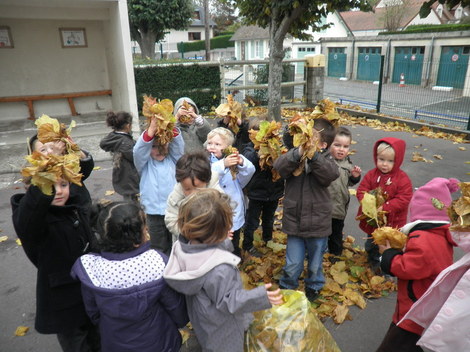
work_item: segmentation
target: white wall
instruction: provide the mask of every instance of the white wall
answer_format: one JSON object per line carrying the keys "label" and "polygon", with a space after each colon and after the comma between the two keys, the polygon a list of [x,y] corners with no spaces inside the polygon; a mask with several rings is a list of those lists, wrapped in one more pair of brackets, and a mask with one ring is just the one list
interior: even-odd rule
{"label": "white wall", "polygon": [[[188,32],[201,32],[201,40],[205,40],[205,28],[202,26],[193,26],[195,27],[190,27],[186,30],[182,31],[171,30],[165,37],[163,43],[163,52],[177,52],[177,44],[181,42],[188,42]],[[209,35],[211,39],[213,36],[213,29],[211,27]],[[160,49],[160,46],[161,45],[157,44],[156,49],[157,53]]]}
{"label": "white wall", "polygon": [[426,18],[420,18],[419,14],[418,14],[412,19],[408,25],[429,24],[441,24],[441,23],[438,17],[434,11],[432,9],[430,13]]}

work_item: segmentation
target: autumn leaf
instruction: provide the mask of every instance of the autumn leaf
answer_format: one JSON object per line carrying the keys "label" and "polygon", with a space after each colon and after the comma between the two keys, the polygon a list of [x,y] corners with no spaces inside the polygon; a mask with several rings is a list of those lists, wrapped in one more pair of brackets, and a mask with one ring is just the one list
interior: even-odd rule
{"label": "autumn leaf", "polygon": [[157,129],[155,134],[158,138],[160,144],[163,145],[170,143],[173,138],[173,131],[175,127],[176,123],[176,119],[173,115],[173,102],[169,99],[165,99],[158,101],[151,96],[144,95],[143,100],[143,104],[142,113],[147,119],[147,124],[149,127],[151,120],[156,120],[156,125]]}
{"label": "autumn leaf", "polygon": [[461,195],[458,199],[453,201],[447,211],[452,224],[451,229],[456,231],[465,232],[470,231],[470,182],[460,182],[459,186],[461,190]]}
{"label": "autumn leaf", "polygon": [[229,119],[228,127],[232,130],[235,135],[238,133],[239,129],[238,120],[242,120],[243,107],[241,104],[233,99],[233,95],[229,94],[228,93],[227,97],[227,103],[220,104],[215,110],[216,114],[223,117],[228,117]]}
{"label": "autumn leaf", "polygon": [[37,132],[38,140],[43,143],[54,142],[60,141],[64,143],[66,149],[66,153],[73,153],[79,155],[80,149],[77,144],[73,142],[70,135],[72,128],[76,126],[76,122],[72,120],[70,125],[67,129],[63,123],[59,123],[57,119],[52,118],[44,114],[34,122],[37,127]]}
{"label": "autumn leaf", "polygon": [[340,324],[344,322],[344,321],[347,317],[349,312],[349,308],[347,305],[343,305],[339,304],[340,305],[337,305],[334,311],[334,314],[333,319],[335,323]]}
{"label": "autumn leaf", "polygon": [[105,190],[105,196],[110,196],[116,193],[114,192],[116,191],[111,190],[107,190],[106,192]]}
{"label": "autumn leaf", "polygon": [[16,239],[16,241],[14,242],[16,242],[18,246],[22,246],[22,243],[20,239]]}
{"label": "autumn leaf", "polygon": [[[239,154],[238,149],[232,146],[229,146],[222,151],[222,153],[224,157],[234,154]],[[237,176],[238,172],[238,165],[232,165],[234,166],[230,166],[230,170],[232,177],[233,180],[235,180]]]}
{"label": "autumn leaf", "polygon": [[433,158],[440,160],[444,159],[443,158],[441,155],[436,154],[432,156],[435,157]]}
{"label": "autumn leaf", "polygon": [[25,336],[28,331],[29,331],[29,327],[23,326],[18,326],[15,332],[15,336],[20,336],[18,337]]}
{"label": "autumn leaf", "polygon": [[407,236],[403,233],[398,230],[391,227],[382,227],[375,229],[372,235],[375,244],[380,245],[385,245],[388,240],[391,247],[397,249],[402,250],[405,245],[407,240]]}
{"label": "autumn leaf", "polygon": [[96,166],[92,169],[95,170],[99,170],[102,168],[100,166]]}
{"label": "autumn leaf", "polygon": [[8,236],[1,236],[0,238],[0,242],[4,242],[8,240]]}

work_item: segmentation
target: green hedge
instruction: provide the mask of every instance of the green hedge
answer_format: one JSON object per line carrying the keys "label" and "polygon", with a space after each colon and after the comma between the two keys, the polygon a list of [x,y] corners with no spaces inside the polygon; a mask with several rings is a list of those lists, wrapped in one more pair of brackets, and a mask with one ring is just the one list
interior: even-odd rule
{"label": "green hedge", "polygon": [[459,31],[470,30],[470,24],[449,24],[445,25],[414,25],[407,27],[404,31],[400,31],[380,32],[379,35],[403,34],[416,33],[421,33],[442,32]]}
{"label": "green hedge", "polygon": [[[214,106],[219,105],[221,92],[220,85],[220,70],[219,66],[197,65],[178,65],[158,65],[143,67],[134,67],[136,88],[139,111],[141,111],[144,94],[151,95],[158,99],[171,99],[174,103],[179,98],[183,96],[187,96],[194,100],[202,112],[208,112]],[[208,93],[200,89],[209,89]]]}
{"label": "green hedge", "polygon": [[[210,39],[210,45],[211,49],[216,49],[223,48],[234,47],[234,41],[229,41],[233,34],[229,34],[227,35],[223,35],[215,37]],[[204,39],[199,41],[177,43],[178,52],[187,52],[205,50],[205,43]]]}

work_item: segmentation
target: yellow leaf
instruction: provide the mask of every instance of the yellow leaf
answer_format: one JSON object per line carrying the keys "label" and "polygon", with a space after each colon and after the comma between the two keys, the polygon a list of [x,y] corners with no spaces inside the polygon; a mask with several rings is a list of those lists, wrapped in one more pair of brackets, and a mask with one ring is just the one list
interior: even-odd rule
{"label": "yellow leaf", "polygon": [[16,242],[18,246],[22,246],[21,240],[20,239],[16,239]]}
{"label": "yellow leaf", "polygon": [[28,331],[29,331],[29,327],[23,326],[18,326],[15,332],[15,336],[25,336]]}
{"label": "yellow leaf", "polygon": [[458,147],[459,150],[464,151],[467,149],[464,147]]}
{"label": "yellow leaf", "polygon": [[108,190],[105,192],[105,196],[110,196],[114,194],[116,192],[112,190]]}
{"label": "yellow leaf", "polygon": [[349,308],[347,305],[343,305],[339,304],[340,305],[337,305],[334,311],[334,317],[333,319],[335,323],[339,324],[343,323],[347,316],[349,312]]}
{"label": "yellow leaf", "polygon": [[349,189],[349,194],[352,196],[356,196],[357,192],[356,189]]}
{"label": "yellow leaf", "polygon": [[182,344],[185,344],[189,339],[191,335],[190,331],[186,327],[182,329],[179,329],[179,331],[182,337]]}
{"label": "yellow leaf", "polygon": [[432,156],[435,157],[433,158],[440,160],[444,159],[443,158],[441,155],[436,154]]}
{"label": "yellow leaf", "polygon": [[0,242],[4,242],[8,240],[8,236],[1,236],[0,238]]}
{"label": "yellow leaf", "polygon": [[96,166],[92,169],[95,170],[99,170],[102,168],[100,166]]}

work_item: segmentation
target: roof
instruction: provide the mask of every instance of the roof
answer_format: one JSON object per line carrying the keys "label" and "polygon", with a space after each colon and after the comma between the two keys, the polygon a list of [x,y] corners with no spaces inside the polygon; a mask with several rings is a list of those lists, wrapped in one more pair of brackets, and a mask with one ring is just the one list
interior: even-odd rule
{"label": "roof", "polygon": [[231,41],[249,40],[260,39],[269,39],[269,28],[262,28],[258,26],[254,25],[251,25],[247,26],[241,26],[233,35],[230,40]]}

